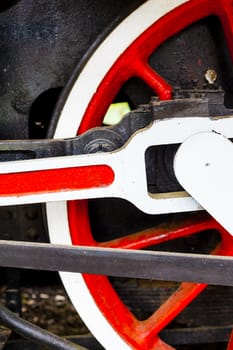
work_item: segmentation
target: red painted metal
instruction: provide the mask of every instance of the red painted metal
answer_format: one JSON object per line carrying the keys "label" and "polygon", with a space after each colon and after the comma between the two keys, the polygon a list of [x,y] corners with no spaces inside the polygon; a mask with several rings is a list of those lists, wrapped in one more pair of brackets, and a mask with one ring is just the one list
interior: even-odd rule
{"label": "red painted metal", "polygon": [[[163,42],[186,27],[203,18],[215,14],[221,21],[226,37],[230,53],[233,59],[233,4],[231,0],[190,0],[155,23],[138,38],[119,58],[104,78],[90,102],[79,129],[79,134],[94,126],[101,125],[103,117],[108,107],[123,84],[132,77],[137,76],[144,80],[158,95],[162,99],[171,99],[172,89],[167,82],[149,67],[148,62],[149,56]],[[96,303],[109,322],[133,349],[148,350],[168,350],[173,348],[159,338],[160,331],[166,326],[194,299],[206,288],[206,284],[190,283],[182,283],[176,292],[150,317],[144,321],[140,321],[130,312],[117,295],[107,277],[99,276],[84,275],[85,281]],[[69,203],[68,210],[71,235],[73,244],[127,248],[139,249],[181,237],[187,237],[211,229],[217,230],[221,237],[221,243],[211,254],[228,255],[233,255],[232,237],[220,225],[210,218],[184,223],[175,228],[152,229],[138,233],[109,242],[99,243],[94,240],[89,221],[87,201],[74,201]],[[229,346],[232,350],[232,341]]]}
{"label": "red painted metal", "polygon": [[222,23],[228,43],[229,50],[233,56],[233,50],[232,35],[233,31],[232,16],[232,4],[230,0],[190,0],[190,1],[171,12],[153,25],[140,36],[118,59],[102,81],[90,102],[79,129],[80,134],[90,128],[101,124],[107,109],[122,86],[127,80],[135,76],[144,80],[158,95],[163,100],[170,99],[172,95],[172,87],[148,65],[148,60],[150,56],[156,49],[160,45],[169,38],[186,27],[199,20],[210,15],[217,15]]}
{"label": "red painted metal", "polygon": [[48,192],[56,192],[73,190],[102,187],[110,185],[114,179],[114,172],[108,165],[97,165],[95,166],[91,166],[73,167],[60,169],[44,170],[6,174],[0,174],[0,196],[19,196],[33,194],[40,194]]}
{"label": "red painted metal", "polygon": [[232,331],[228,345],[227,350],[233,350],[233,331]]}
{"label": "red painted metal", "polygon": [[[108,279],[103,276],[97,276],[85,275],[85,280],[90,291],[93,295],[97,304],[111,324],[135,349],[160,349],[157,347],[161,342],[158,335],[160,331],[172,321],[187,305],[205,289],[206,284],[190,283],[182,283],[178,289],[151,317],[144,321],[138,321],[122,302],[112,287]],[[212,219],[208,218],[200,220],[195,219],[188,224],[186,223],[170,230],[165,228],[151,229],[109,242],[99,243],[94,240],[87,219],[84,214],[79,222],[75,217],[81,208],[85,214],[85,207],[86,203],[82,201],[81,203],[73,202],[70,205],[70,226],[73,231],[72,239],[74,244],[127,248],[133,249],[147,247],[178,238],[190,236],[208,230],[217,230],[221,236],[222,242],[212,254],[227,255],[233,255],[232,237]],[[163,349],[170,349],[169,345],[168,347]]]}

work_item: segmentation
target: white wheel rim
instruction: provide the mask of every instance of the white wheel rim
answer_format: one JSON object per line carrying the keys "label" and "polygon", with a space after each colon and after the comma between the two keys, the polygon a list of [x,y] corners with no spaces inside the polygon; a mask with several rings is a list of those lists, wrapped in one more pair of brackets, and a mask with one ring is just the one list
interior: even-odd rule
{"label": "white wheel rim", "polygon": [[[189,1],[190,0],[149,0],[142,5],[131,14],[122,22],[116,28],[102,43],[91,57],[85,66],[72,88],[60,116],[54,136],[54,138],[75,136],[85,111],[92,97],[103,78],[116,60],[136,38],[155,22],[168,13],[177,7]],[[120,336],[113,328],[102,314],[89,291],[81,274],[69,273],[60,273],[62,281],[71,301],[82,319],[92,333],[105,349],[110,350],[126,350],[131,348]],[[52,243],[66,244],[71,245],[71,240],[67,212],[66,202],[46,203],[49,234]]]}

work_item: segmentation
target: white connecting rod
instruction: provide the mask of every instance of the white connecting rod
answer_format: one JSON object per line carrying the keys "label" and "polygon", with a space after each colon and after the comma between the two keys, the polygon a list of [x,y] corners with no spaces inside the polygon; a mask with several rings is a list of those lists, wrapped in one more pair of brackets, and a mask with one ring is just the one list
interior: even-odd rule
{"label": "white connecting rod", "polygon": [[224,227],[227,231],[233,235],[233,207],[232,203],[233,193],[233,143],[225,137],[215,132],[202,132],[192,136],[182,143],[177,152],[174,161],[174,168],[177,179],[185,190],[205,209]]}
{"label": "white connecting rod", "polygon": [[[99,198],[121,198],[129,201],[147,214],[159,214],[175,212],[188,212],[202,209],[202,202],[198,200],[198,196],[191,192],[185,182],[183,186],[191,195],[189,197],[185,191],[167,193],[149,193],[147,183],[145,155],[148,148],[161,145],[176,144],[182,144],[185,149],[186,141],[190,137],[190,143],[200,148],[190,151],[188,147],[187,156],[188,160],[182,161],[180,166],[176,166],[178,179],[182,184],[182,177],[194,184],[200,171],[194,163],[195,153],[200,157],[204,156],[204,145],[212,153],[211,146],[207,136],[212,130],[229,138],[233,138],[233,116],[219,118],[197,117],[176,118],[156,120],[143,129],[137,131],[122,148],[112,152],[26,160],[1,162],[0,167],[0,205],[11,205],[65,200]],[[94,186],[92,180],[98,178],[97,173],[91,175],[85,171],[95,166],[100,167],[105,166],[112,174],[112,179],[105,183],[106,175]],[[203,143],[192,141],[193,135],[205,132]],[[229,158],[223,151],[218,155],[222,162],[225,156],[227,160],[223,168],[225,173]],[[229,184],[222,175],[228,192]],[[215,201],[215,195],[211,188],[211,193]],[[79,170],[85,170],[80,176]],[[189,180],[194,173],[193,180]],[[87,180],[91,179],[91,185]],[[214,138],[219,135],[213,134]],[[223,137],[223,141],[230,142],[226,140]]]}

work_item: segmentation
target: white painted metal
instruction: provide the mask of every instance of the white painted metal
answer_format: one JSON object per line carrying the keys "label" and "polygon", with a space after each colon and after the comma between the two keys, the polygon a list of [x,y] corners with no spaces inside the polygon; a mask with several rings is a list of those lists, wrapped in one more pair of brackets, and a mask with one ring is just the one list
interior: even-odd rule
{"label": "white painted metal", "polygon": [[233,222],[232,209],[233,187],[232,178],[233,180],[233,146],[232,142],[223,136],[214,132],[202,132],[191,137],[184,142],[179,148],[176,154],[174,162],[174,168],[176,176],[180,183],[192,197],[196,199],[200,204],[205,209],[229,232],[233,235]]}
{"label": "white painted metal", "polygon": [[[150,0],[143,4],[115,29],[114,34],[107,37],[102,45],[100,45],[95,53],[90,59],[77,79],[74,85],[62,111],[58,125],[56,129],[54,138],[75,136],[83,116],[92,96],[108,70],[126,48],[136,39],[136,35],[140,35],[151,25],[159,19],[180,5],[189,1],[187,0]],[[85,323],[104,348],[108,350],[130,350],[131,348],[112,327],[108,321],[104,316],[89,291],[81,274],[77,274],[61,273],[62,280],[68,294],[74,306]],[[47,203],[47,214],[49,233],[50,239],[52,243],[58,243],[71,244],[69,224],[67,214],[66,202]],[[109,56],[114,46],[114,57],[111,57],[111,63]],[[124,42],[124,47],[119,46],[121,42]],[[97,75],[96,66],[100,74]],[[136,34],[137,28],[140,28]],[[108,63],[105,57],[108,57]]]}
{"label": "white painted metal", "polygon": [[129,140],[128,144],[119,150],[111,153],[101,153],[77,156],[56,157],[48,159],[39,159],[11,162],[5,162],[1,165],[0,174],[24,172],[28,171],[56,169],[70,167],[94,165],[108,165],[113,169],[115,176],[113,183],[109,186],[80,190],[69,191],[65,190],[52,193],[34,194],[19,196],[0,197],[0,205],[33,203],[46,201],[82,199],[113,197],[126,199],[146,213],[153,214],[159,214],[173,212],[180,212],[191,211],[200,209],[200,205],[185,193],[176,193],[157,195],[148,193],[147,186],[145,160],[145,153],[148,148],[152,146],[181,143],[190,136],[200,132],[215,130],[216,132],[224,134],[228,138],[233,137],[233,117],[214,119],[203,117],[188,118],[177,118],[160,120],[153,122],[150,126],[139,131]]}

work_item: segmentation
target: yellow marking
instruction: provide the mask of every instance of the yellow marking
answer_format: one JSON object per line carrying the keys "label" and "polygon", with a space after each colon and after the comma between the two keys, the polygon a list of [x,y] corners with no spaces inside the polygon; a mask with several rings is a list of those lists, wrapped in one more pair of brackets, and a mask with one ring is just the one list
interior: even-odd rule
{"label": "yellow marking", "polygon": [[121,120],[124,116],[125,115],[130,112],[130,108],[128,102],[122,102],[118,103],[114,103],[110,105],[105,115],[103,122],[106,125],[114,125],[121,121]]}

